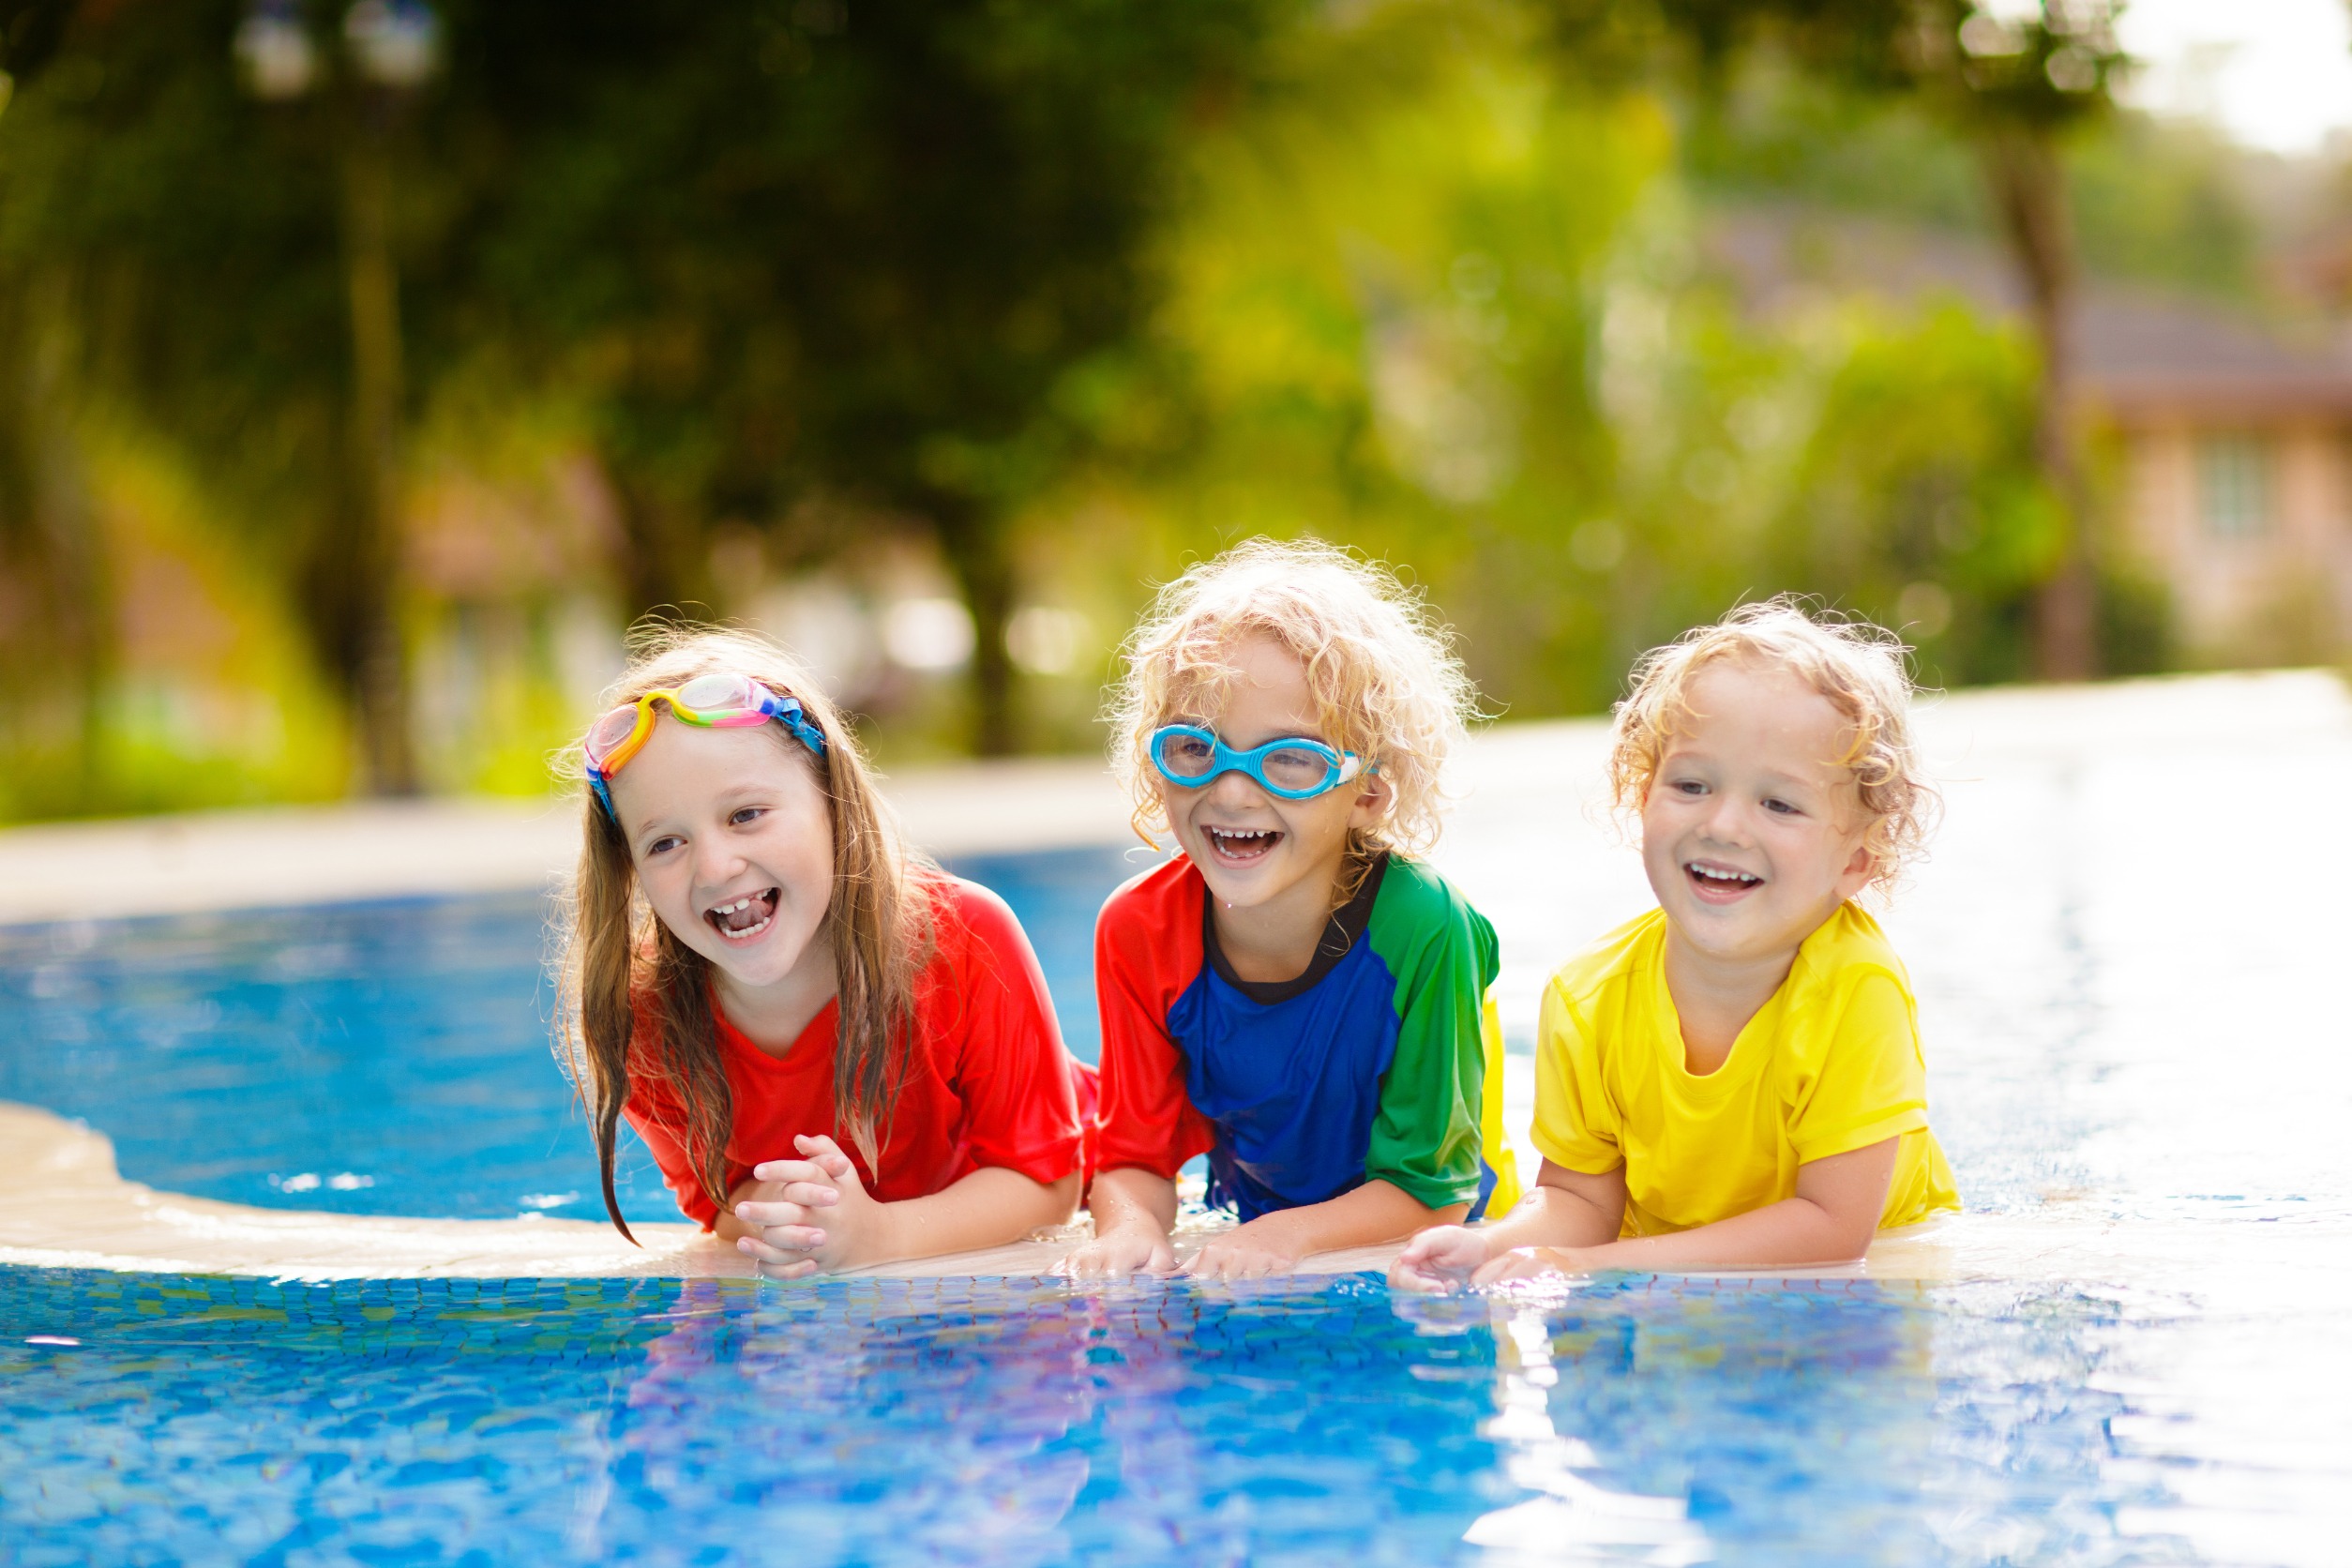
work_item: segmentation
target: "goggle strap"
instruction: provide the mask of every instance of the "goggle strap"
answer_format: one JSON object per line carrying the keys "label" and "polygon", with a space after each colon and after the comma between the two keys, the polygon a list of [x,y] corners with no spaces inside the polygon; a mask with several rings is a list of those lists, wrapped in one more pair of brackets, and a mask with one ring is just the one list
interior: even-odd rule
{"label": "goggle strap", "polygon": [[807,717],[805,710],[797,700],[784,698],[776,715],[779,721],[816,756],[824,758],[828,749],[823,732]]}

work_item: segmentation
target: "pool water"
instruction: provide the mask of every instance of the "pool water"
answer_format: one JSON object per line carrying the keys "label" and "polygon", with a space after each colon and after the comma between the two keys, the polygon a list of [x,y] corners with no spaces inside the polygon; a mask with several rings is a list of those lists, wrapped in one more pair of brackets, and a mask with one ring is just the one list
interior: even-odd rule
{"label": "pool water", "polygon": [[[113,1140],[122,1174],[161,1189],[249,1204],[365,1214],[510,1219],[521,1213],[601,1220],[596,1166],[585,1124],[550,1052],[547,904],[534,895],[507,895],[0,929],[0,1096],[83,1119]],[[1134,866],[1115,848],[971,859],[954,867],[1003,894],[1036,943],[1070,1048],[1090,1063],[1099,1051],[1091,961],[1093,912]],[[680,1216],[648,1154],[624,1126],[616,1188],[630,1220],[674,1221]]]}
{"label": "pool water", "polygon": [[1428,1564],[1466,1561],[1757,1563],[2178,1562],[2194,1556],[2169,1524],[2172,1455],[2129,1433],[2133,1383],[2162,1364],[2165,1324],[2114,1300],[2060,1289],[1612,1282],[1544,1300],[1396,1302],[1371,1277],[1242,1289],[1142,1285],[1077,1290],[1040,1281],[853,1281],[791,1289],[730,1282],[359,1281],[327,1285],[0,1270],[0,1319],[29,1332],[0,1347],[0,1543],[12,1564],[391,1562]]}

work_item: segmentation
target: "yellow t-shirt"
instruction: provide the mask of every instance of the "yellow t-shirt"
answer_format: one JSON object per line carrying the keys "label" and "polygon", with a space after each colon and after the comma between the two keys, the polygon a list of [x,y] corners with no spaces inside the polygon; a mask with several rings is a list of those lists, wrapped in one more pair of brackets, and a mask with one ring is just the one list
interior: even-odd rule
{"label": "yellow t-shirt", "polygon": [[1687,1071],[1680,1021],[1665,978],[1666,917],[1656,910],[1621,927],[1559,970],[1544,991],[1539,1023],[1537,1099],[1531,1139],[1545,1157],[1569,1169],[1598,1175],[1624,1165],[1629,1197],[1622,1235],[1662,1234],[1721,1220],[1794,1197],[1798,1166],[1900,1137],[1901,1146],[1879,1227],[1903,1226],[1960,1204],[1944,1155],[1928,1127],[1923,1063],[1907,975],[1874,919],[1848,902],[1802,944],[1787,979],[1742,1030],[1722,1067],[1701,1078]]}

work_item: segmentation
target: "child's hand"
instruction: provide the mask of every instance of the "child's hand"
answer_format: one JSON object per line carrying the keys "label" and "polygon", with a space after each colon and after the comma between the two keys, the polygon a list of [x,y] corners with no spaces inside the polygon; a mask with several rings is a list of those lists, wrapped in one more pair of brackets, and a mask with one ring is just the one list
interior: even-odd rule
{"label": "child's hand", "polygon": [[806,1158],[762,1162],[751,1173],[760,1185],[750,1199],[737,1202],[734,1214],[748,1231],[736,1245],[756,1259],[766,1277],[792,1278],[855,1266],[871,1244],[883,1205],[866,1193],[852,1162],[830,1137],[796,1137],[795,1145]]}
{"label": "child's hand", "polygon": [[1470,1284],[1473,1274],[1488,1262],[1489,1253],[1485,1236],[1464,1226],[1439,1226],[1421,1231],[1410,1239],[1389,1271],[1389,1283],[1393,1289],[1422,1293],[1446,1294]]}
{"label": "child's hand", "polygon": [[1593,1271],[1577,1248],[1520,1247],[1508,1252],[1477,1269],[1470,1281],[1474,1286],[1485,1286],[1505,1280],[1589,1274]]}
{"label": "child's hand", "polygon": [[1306,1252],[1292,1227],[1276,1223],[1285,1216],[1276,1214],[1247,1223],[1207,1242],[1181,1271],[1187,1276],[1204,1279],[1246,1279],[1291,1273]]}
{"label": "child's hand", "polygon": [[1138,1273],[1163,1276],[1174,1272],[1176,1265],[1172,1245],[1165,1233],[1156,1233],[1139,1226],[1115,1228],[1064,1257],[1054,1272],[1064,1277],[1124,1277]]}

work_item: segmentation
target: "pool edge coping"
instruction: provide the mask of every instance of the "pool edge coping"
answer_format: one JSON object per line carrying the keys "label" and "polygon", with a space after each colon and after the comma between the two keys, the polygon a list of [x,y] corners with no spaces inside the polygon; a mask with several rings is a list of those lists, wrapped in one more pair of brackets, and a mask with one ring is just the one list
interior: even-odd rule
{"label": "pool edge coping", "polygon": [[[23,1155],[0,1170],[0,1265],[144,1274],[247,1276],[298,1280],[585,1278],[757,1279],[751,1260],[686,1223],[634,1226],[648,1244],[635,1248],[602,1222],[548,1218],[477,1220],[343,1214],[325,1211],[264,1208],[164,1191],[122,1178],[106,1135],[37,1107],[0,1100],[0,1142]],[[1860,1264],[1785,1270],[1691,1271],[1658,1276],[1731,1282],[2084,1283],[2113,1277],[2146,1284],[2151,1260],[2172,1273],[2192,1260],[2162,1228],[2050,1214],[1962,1214],[1883,1233]],[[1080,1227],[1048,1239],[853,1271],[839,1278],[1002,1278],[1044,1276],[1085,1238]],[[1315,1255],[1296,1272],[1321,1276],[1385,1271],[1398,1245],[1389,1244]],[[1193,1250],[1218,1228],[1213,1225],[1180,1237],[1180,1255]]]}

